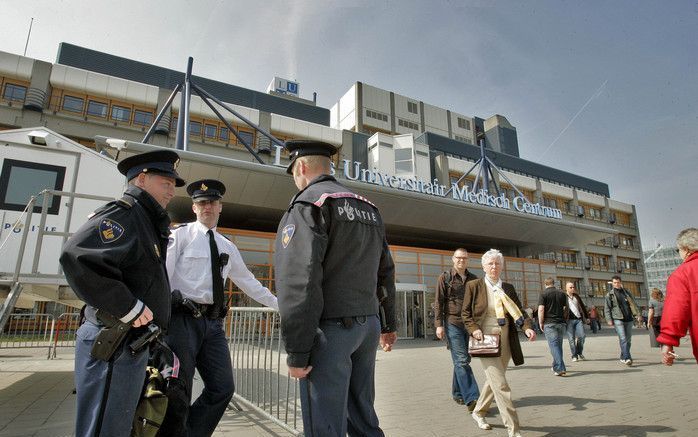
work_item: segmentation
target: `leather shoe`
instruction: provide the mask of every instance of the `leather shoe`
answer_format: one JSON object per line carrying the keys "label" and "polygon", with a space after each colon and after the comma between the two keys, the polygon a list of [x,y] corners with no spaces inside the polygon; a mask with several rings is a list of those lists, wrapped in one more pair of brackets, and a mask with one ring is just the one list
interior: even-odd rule
{"label": "leather shoe", "polygon": [[460,405],[464,405],[465,404],[463,398],[455,398],[454,396],[453,401],[456,403]]}

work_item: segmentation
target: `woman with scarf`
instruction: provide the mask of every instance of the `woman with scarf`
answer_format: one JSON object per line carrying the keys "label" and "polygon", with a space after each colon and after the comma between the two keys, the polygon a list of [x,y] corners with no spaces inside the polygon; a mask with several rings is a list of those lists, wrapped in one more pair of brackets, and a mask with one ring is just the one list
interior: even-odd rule
{"label": "woman with scarf", "polygon": [[482,264],[485,274],[484,278],[467,283],[464,296],[462,317],[466,330],[477,340],[483,340],[483,334],[500,333],[500,345],[501,355],[497,357],[480,357],[486,376],[486,381],[473,411],[472,416],[480,429],[491,429],[485,418],[493,400],[496,402],[504,423],[508,430],[509,437],[521,437],[518,415],[512,401],[511,391],[505,375],[510,358],[517,367],[525,362],[516,329],[516,325],[521,328],[530,341],[534,341],[536,336],[531,326],[531,320],[523,310],[513,285],[503,282],[500,277],[504,263],[503,255],[497,249],[491,249],[482,256]]}

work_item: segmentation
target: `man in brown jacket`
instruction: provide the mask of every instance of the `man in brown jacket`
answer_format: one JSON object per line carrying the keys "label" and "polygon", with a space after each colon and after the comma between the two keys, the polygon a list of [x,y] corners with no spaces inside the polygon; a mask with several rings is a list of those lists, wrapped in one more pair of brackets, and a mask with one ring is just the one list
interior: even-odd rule
{"label": "man in brown jacket", "polygon": [[461,316],[465,286],[467,282],[478,278],[467,270],[468,260],[468,254],[465,249],[459,248],[454,253],[452,258],[453,268],[441,275],[437,283],[435,303],[435,320],[436,334],[439,339],[447,339],[453,362],[454,368],[452,387],[452,394],[454,401],[460,404],[466,404],[471,412],[480,393],[470,364],[471,358],[468,352],[468,342],[469,334],[465,330]]}

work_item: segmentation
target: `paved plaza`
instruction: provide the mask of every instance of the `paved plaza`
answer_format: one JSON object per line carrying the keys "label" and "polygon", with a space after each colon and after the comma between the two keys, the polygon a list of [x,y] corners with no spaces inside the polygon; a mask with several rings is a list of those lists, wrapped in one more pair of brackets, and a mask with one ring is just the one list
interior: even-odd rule
{"label": "paved plaza", "polygon": [[[610,328],[605,327],[601,334],[588,335],[584,354],[588,361],[575,363],[569,362],[569,350],[565,341],[564,346],[568,377],[554,377],[550,369],[551,360],[545,340],[541,336],[535,343],[524,343],[525,366],[510,369],[508,376],[525,437],[554,436],[624,436],[643,437],[698,436],[698,409],[695,404],[698,387],[698,368],[687,343],[677,350],[682,359],[671,368],[660,365],[657,349],[650,349],[647,331],[634,328],[633,347],[634,366],[629,368],[618,363],[618,343]],[[378,352],[376,406],[385,435],[398,437],[449,436],[498,437],[507,435],[495,407],[487,419],[494,426],[492,431],[479,430],[464,408],[450,400],[451,366],[450,356],[441,342],[427,340],[399,341],[392,353]],[[66,349],[54,360],[45,360],[46,349],[0,349],[0,436],[71,436],[75,411],[72,374],[72,350]],[[289,435],[271,422],[251,412],[228,410],[214,435],[235,437],[284,436]],[[479,383],[484,382],[484,374],[476,358],[473,366]]]}

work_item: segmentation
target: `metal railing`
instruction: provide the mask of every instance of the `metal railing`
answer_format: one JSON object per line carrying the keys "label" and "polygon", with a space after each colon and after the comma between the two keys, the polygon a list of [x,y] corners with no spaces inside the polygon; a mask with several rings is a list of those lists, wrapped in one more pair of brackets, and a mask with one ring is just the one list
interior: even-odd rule
{"label": "metal railing", "polygon": [[58,347],[75,347],[76,341],[76,334],[80,324],[80,313],[62,313],[56,320],[53,338],[53,341],[49,349],[49,359],[56,358],[57,350]]}
{"label": "metal railing", "polygon": [[228,315],[227,329],[236,388],[233,403],[240,403],[264,416],[286,430],[295,435],[302,435],[302,427],[298,381],[288,376],[285,361],[285,353],[281,341],[278,311],[270,308],[256,308],[234,307]]}
{"label": "metal railing", "polygon": [[48,348],[50,353],[50,349],[53,342],[55,323],[55,319],[53,315],[49,314],[25,313],[12,313],[8,319],[5,328],[0,334],[0,348]]}

